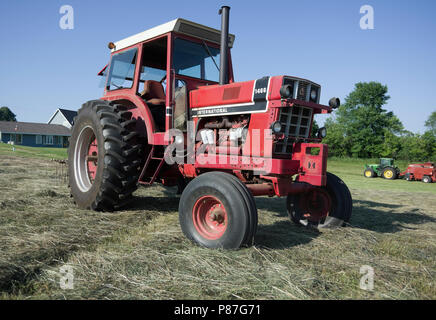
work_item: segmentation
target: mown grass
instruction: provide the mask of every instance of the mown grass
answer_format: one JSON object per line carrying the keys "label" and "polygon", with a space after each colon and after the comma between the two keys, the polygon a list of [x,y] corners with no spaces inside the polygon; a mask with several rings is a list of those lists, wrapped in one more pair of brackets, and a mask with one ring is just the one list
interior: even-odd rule
{"label": "mown grass", "polygon": [[[55,164],[42,159],[5,156],[0,154],[0,298],[7,299],[363,299],[435,299],[436,215],[435,202],[436,184],[363,178],[363,161],[343,161],[335,159],[329,162],[329,170],[339,175],[350,187],[354,201],[353,217],[349,227],[319,232],[306,230],[290,223],[285,212],[285,199],[261,197],[256,199],[259,212],[259,226],[254,246],[235,251],[211,250],[195,246],[182,235],[178,222],[178,197],[173,189],[165,189],[159,186],[139,189],[135,194],[135,201],[125,210],[114,213],[100,213],[77,209],[71,199],[65,182],[57,176]],[[370,265],[375,270],[374,291],[359,289],[362,265]],[[60,288],[60,268],[64,265],[71,265],[74,271],[74,289],[70,290]]]}
{"label": "mown grass", "polygon": [[[0,157],[16,156],[30,158],[55,159],[63,160],[67,158],[67,148],[51,148],[31,147],[16,145],[14,146],[6,144],[0,142]],[[13,151],[13,146],[15,148]]]}

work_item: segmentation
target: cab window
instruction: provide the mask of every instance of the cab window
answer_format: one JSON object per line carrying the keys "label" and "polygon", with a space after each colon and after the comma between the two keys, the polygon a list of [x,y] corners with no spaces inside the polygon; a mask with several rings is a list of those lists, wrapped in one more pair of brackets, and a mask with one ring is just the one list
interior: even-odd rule
{"label": "cab window", "polygon": [[215,82],[219,82],[219,73],[218,66],[220,58],[220,50],[216,48],[207,45],[205,42],[199,43],[188,41],[177,37],[174,42],[174,53],[173,57],[174,61],[174,67],[176,74]]}
{"label": "cab window", "polygon": [[107,90],[112,90],[130,88],[133,86],[133,82],[136,62],[137,48],[125,51],[113,55],[111,60],[110,69],[106,86]]}

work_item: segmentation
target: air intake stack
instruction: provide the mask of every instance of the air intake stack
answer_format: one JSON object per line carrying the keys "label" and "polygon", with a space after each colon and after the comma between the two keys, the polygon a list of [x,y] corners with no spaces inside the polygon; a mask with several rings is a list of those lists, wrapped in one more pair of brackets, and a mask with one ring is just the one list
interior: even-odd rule
{"label": "air intake stack", "polygon": [[221,30],[220,53],[220,69],[219,82],[221,85],[229,83],[228,74],[228,63],[229,59],[228,55],[229,23],[229,16],[230,6],[222,6],[218,13],[221,15]]}

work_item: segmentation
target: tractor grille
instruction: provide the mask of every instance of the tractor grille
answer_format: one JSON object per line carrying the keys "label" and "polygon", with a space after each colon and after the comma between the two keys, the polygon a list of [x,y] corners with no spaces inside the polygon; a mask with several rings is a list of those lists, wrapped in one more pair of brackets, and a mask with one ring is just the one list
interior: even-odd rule
{"label": "tractor grille", "polygon": [[282,125],[282,129],[284,132],[284,139],[276,142],[274,148],[274,153],[279,154],[288,154],[292,153],[292,146],[296,138],[304,139],[309,137],[311,124],[312,114],[312,110],[313,109],[296,105],[292,107],[284,107],[280,108],[279,120]]}
{"label": "tractor grille", "polygon": [[300,81],[298,86],[297,95],[297,99],[301,100],[306,101],[307,94],[308,90],[308,87],[309,83],[301,81]]}
{"label": "tractor grille", "polygon": [[[287,84],[292,86],[293,92],[293,99],[296,99],[304,101],[310,101],[315,103],[319,103],[320,93],[320,86],[314,83],[300,79],[296,79],[287,77],[285,77],[283,81],[283,85]],[[315,99],[311,99],[310,94],[312,90],[316,90],[316,97]]]}

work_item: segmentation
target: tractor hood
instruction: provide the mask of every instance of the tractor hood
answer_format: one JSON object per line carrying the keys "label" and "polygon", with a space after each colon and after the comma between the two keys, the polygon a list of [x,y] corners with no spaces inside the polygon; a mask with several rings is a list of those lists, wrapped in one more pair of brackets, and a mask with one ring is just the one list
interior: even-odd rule
{"label": "tractor hood", "polygon": [[[320,110],[320,112],[325,113],[331,112],[332,108],[319,104],[319,100],[321,91],[321,87],[317,84],[308,80],[289,76],[275,76],[271,77],[267,76],[260,79],[223,85],[214,85],[204,86],[190,92],[191,114],[194,117],[203,117],[212,116],[266,112],[268,108],[268,102],[271,101],[277,106],[281,105],[281,101],[293,102]],[[283,90],[284,86],[287,90],[288,95],[284,96]]]}

